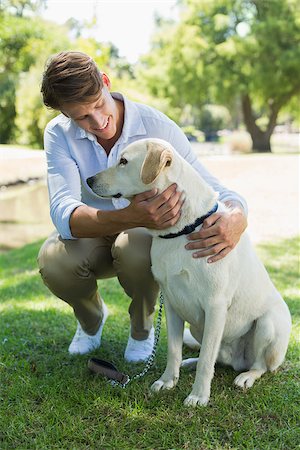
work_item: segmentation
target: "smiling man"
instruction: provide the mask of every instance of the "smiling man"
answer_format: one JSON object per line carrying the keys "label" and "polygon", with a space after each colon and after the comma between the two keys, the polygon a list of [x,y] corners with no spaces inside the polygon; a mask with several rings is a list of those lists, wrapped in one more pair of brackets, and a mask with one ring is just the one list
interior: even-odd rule
{"label": "smiling man", "polygon": [[102,72],[102,89],[95,98],[91,98],[91,103],[84,104],[86,103],[79,104],[76,102],[65,102],[61,104],[61,110],[63,114],[72,119],[83,129],[97,137],[97,142],[109,151],[121,134],[124,120],[124,106],[122,101],[112,97],[109,92],[110,86],[110,82],[106,74]]}
{"label": "smiling man", "polygon": [[100,347],[102,329],[108,314],[106,306],[98,291],[97,280],[117,276],[120,283],[131,300],[129,310],[131,326],[124,359],[131,362],[144,361],[150,356],[154,344],[153,315],[158,292],[158,286],[152,276],[150,257],[151,238],[145,228],[166,229],[176,223],[180,215],[182,197],[173,184],[161,194],[153,190],[135,196],[131,203],[122,198],[102,199],[96,196],[86,182],[89,177],[117,163],[121,150],[130,143],[146,137],[166,139],[194,167],[219,194],[219,199],[231,207],[230,213],[214,213],[205,221],[201,230],[188,236],[186,247],[193,257],[208,257],[207,262],[214,262],[226,256],[237,243],[247,224],[246,215],[246,203],[237,193],[227,190],[201,165],[193,152],[187,139],[178,126],[162,113],[148,106],[132,102],[119,93],[111,92],[109,79],[88,55],[80,52],[61,52],[50,59],[44,71],[41,91],[45,105],[62,112],[47,125],[45,132],[45,150],[47,155],[50,214],[57,231],[50,236],[43,245],[38,256],[40,272],[45,283],[55,295],[65,301],[73,308],[77,321],[77,329],[69,348],[70,354],[83,354]]}

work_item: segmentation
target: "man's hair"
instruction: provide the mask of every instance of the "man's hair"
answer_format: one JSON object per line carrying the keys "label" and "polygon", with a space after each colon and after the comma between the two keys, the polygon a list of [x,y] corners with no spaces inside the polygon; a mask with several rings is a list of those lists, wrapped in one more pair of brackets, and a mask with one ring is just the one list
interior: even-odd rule
{"label": "man's hair", "polygon": [[103,85],[102,76],[93,59],[84,53],[73,51],[64,51],[52,56],[47,62],[42,81],[41,89],[44,105],[60,111],[62,105],[66,103],[87,103],[100,96]]}

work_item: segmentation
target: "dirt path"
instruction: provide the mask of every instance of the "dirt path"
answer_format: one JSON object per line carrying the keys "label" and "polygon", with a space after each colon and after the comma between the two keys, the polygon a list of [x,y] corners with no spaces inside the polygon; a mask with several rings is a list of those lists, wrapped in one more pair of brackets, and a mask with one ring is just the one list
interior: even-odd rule
{"label": "dirt path", "polygon": [[[229,188],[238,192],[246,198],[249,206],[249,225],[248,230],[254,243],[288,238],[299,234],[299,155],[253,155],[238,155],[206,156],[199,157],[203,164]],[[0,249],[6,249],[20,246],[46,236],[53,228],[48,215],[48,197],[45,183],[38,183],[21,188],[5,189],[0,191]],[[23,179],[45,177],[46,171],[45,157],[43,152],[16,150],[0,150],[0,184]],[[13,189],[19,189],[18,193]]]}
{"label": "dirt path", "polygon": [[299,209],[300,205],[299,190],[299,155],[243,155],[206,158],[202,159],[206,167],[214,174],[229,188],[238,192],[246,198],[249,207],[248,230],[252,239],[255,243],[292,237],[299,234]]}

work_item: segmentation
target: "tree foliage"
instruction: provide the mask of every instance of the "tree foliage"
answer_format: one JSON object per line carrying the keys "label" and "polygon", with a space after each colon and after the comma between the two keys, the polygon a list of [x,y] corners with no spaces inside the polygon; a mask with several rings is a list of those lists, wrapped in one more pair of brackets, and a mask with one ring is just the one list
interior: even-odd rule
{"label": "tree foliage", "polygon": [[44,3],[44,0],[0,0],[0,143],[15,142],[41,148],[43,144],[43,131],[46,124],[57,112],[46,109],[42,102],[40,91],[41,79],[45,63],[49,56],[63,50],[77,50],[85,52],[92,56],[103,71],[112,69],[113,75],[121,79],[126,76],[127,80],[133,76],[130,66],[124,59],[119,58],[118,49],[110,43],[100,43],[94,37],[82,37],[82,31],[91,28],[96,24],[89,24],[72,19],[68,20],[65,25],[59,25],[42,19],[38,14]]}
{"label": "tree foliage", "polygon": [[[15,140],[18,134],[15,122],[17,111],[17,93],[21,79],[23,79],[33,66],[39,67],[41,77],[46,56],[70,44],[66,36],[66,30],[51,23],[43,21],[40,17],[25,17],[21,14],[9,14],[0,10],[0,103],[1,107],[0,112],[0,142],[5,143]],[[40,78],[36,80],[36,85],[28,85],[28,91],[36,89],[41,103],[39,91],[40,82]],[[28,108],[22,114],[29,114],[31,110],[36,114],[36,105],[27,104]],[[11,2],[14,4],[22,3],[25,9],[24,2]],[[24,97],[25,103],[28,99],[26,93]],[[24,124],[26,122],[23,115]],[[26,2],[32,4],[35,2]]]}
{"label": "tree foliage", "polygon": [[41,10],[46,4],[46,0],[0,0],[0,14],[7,13],[18,17],[22,17],[34,12],[35,13]]}
{"label": "tree foliage", "polygon": [[110,54],[110,47],[107,45],[103,45],[92,38],[86,38],[84,39],[80,36],[73,41],[66,40],[66,29],[56,28],[55,25],[55,30],[49,31],[49,38],[41,42],[42,47],[41,51],[42,57],[36,58],[35,64],[31,66],[29,70],[20,74],[19,81],[16,93],[16,116],[15,120],[16,132],[14,136],[18,143],[32,146],[42,148],[43,144],[43,133],[46,125],[49,120],[58,114],[58,112],[46,108],[43,104],[41,99],[40,88],[43,69],[45,62],[50,55],[66,49],[73,50],[80,50],[90,55],[97,63],[102,70],[108,69]]}
{"label": "tree foliage", "polygon": [[279,111],[289,103],[300,90],[300,15],[296,0],[182,0],[181,5],[181,16],[178,24],[165,24],[154,37],[152,49],[144,62],[146,68],[143,75],[153,94],[168,96],[171,107],[182,109],[187,104],[199,109],[206,103],[220,103],[232,110],[239,99],[242,110],[245,124],[252,137],[255,150],[270,150],[270,138],[275,126]]}

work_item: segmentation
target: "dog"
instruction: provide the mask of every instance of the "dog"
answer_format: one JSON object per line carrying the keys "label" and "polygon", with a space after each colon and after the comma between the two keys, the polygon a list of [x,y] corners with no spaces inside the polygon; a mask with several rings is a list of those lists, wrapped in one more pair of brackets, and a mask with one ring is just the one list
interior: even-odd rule
{"label": "dog", "polygon": [[209,400],[215,362],[231,366],[236,371],[241,372],[234,380],[235,385],[244,389],[252,387],[253,383],[267,371],[274,371],[283,363],[287,349],[291,325],[291,318],[288,307],[272,283],[266,270],[258,258],[246,232],[242,234],[239,243],[226,257],[212,264],[207,264],[207,258],[192,258],[190,252],[185,249],[186,233],[191,232],[192,226],[200,229],[203,219],[215,211],[226,211],[226,206],[217,200],[217,194],[168,142],[158,139],[142,139],[128,145],[122,152],[118,164],[89,178],[87,183],[95,194],[102,197],[123,197],[130,200],[136,194],[155,188],[160,192],[173,183],[177,183],[178,190],[184,192],[185,198],[180,217],[176,225],[164,230],[149,230],[153,237],[151,250],[152,270],[163,294],[167,324],[168,344],[167,364],[164,372],[160,378],[152,384],[151,390],[156,392],[162,389],[171,389],[177,384],[182,358],[182,347],[185,320],[190,324],[190,333],[201,348],[198,360],[195,379],[192,390],[183,403],[188,406],[206,405]]}

